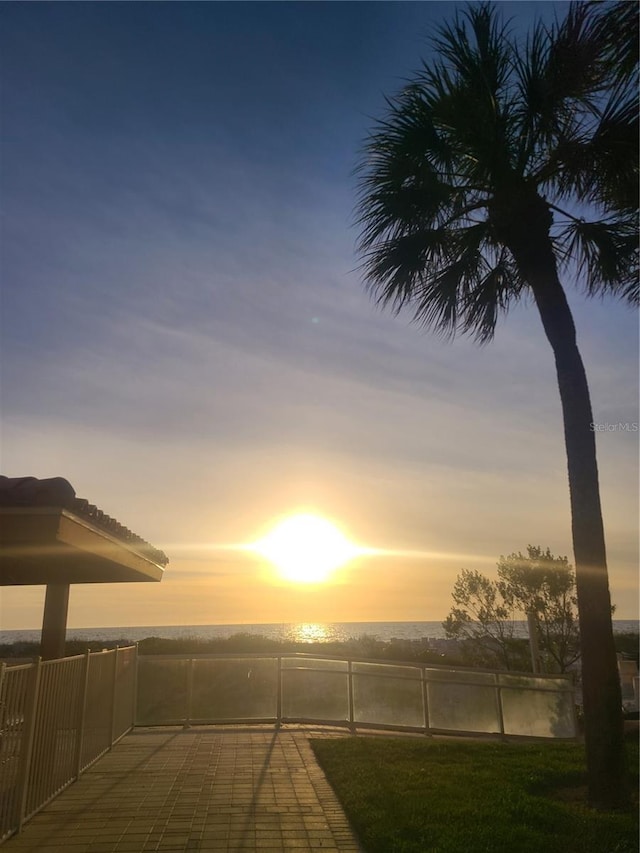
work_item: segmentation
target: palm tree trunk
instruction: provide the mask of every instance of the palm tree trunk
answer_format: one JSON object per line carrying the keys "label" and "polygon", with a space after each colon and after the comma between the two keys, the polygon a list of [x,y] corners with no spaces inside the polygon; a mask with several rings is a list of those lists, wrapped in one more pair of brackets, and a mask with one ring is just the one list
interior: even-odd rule
{"label": "palm tree trunk", "polygon": [[604,532],[600,500],[593,415],[585,370],[577,345],[575,325],[558,274],[550,233],[552,215],[546,201],[523,181],[514,192],[495,198],[490,215],[496,234],[511,252],[523,278],[531,287],[546,335],[553,349],[562,408],[567,459],[580,631],[582,681],[589,796],[590,804],[598,808],[618,808],[628,801],[628,793],[621,693],[613,635]]}
{"label": "palm tree trunk", "polygon": [[548,233],[535,240],[530,229],[524,242],[512,248],[515,260],[533,292],[546,335],[553,349],[563,414],[567,459],[581,644],[582,688],[584,709],[589,798],[591,805],[598,808],[618,808],[627,802],[628,794],[621,693],[613,635],[604,532],[600,499],[593,417],[585,369],[577,346],[575,326],[564,291],[560,283]]}
{"label": "palm tree trunk", "polygon": [[585,371],[576,341],[575,327],[564,292],[557,279],[551,286],[533,290],[545,331],[554,351],[563,415],[568,465],[574,554],[581,640],[582,680],[590,803],[595,807],[614,808],[622,806],[627,796],[621,693],[613,636],[604,533],[600,500],[593,416]]}

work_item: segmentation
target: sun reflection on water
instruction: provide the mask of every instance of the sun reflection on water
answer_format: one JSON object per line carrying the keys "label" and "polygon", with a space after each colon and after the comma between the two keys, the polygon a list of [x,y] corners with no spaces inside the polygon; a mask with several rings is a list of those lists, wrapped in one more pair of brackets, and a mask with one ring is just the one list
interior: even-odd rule
{"label": "sun reflection on water", "polygon": [[325,625],[318,623],[303,623],[293,626],[290,637],[295,642],[305,643],[324,642],[330,640],[330,633]]}

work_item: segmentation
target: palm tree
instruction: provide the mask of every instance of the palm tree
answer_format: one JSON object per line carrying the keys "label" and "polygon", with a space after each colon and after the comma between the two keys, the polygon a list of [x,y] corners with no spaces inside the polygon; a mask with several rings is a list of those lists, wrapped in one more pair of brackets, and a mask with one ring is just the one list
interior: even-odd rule
{"label": "palm tree", "polygon": [[518,42],[491,3],[471,4],[434,37],[435,55],[388,104],[388,112],[369,135],[360,167],[359,243],[366,285],[381,303],[398,311],[407,306],[419,324],[446,334],[471,333],[480,343],[492,339],[499,314],[521,297],[532,296],[554,354],[564,422],[580,625],[586,748],[590,803],[600,808],[616,807],[627,798],[621,698],[612,628],[611,609],[590,397],[571,312],[558,274],[567,270],[578,278],[587,294],[609,294],[639,303],[637,267],[638,130],[637,67],[637,5],[632,3],[599,4],[579,2],[571,5],[564,19],[549,27],[537,23],[525,42]]}

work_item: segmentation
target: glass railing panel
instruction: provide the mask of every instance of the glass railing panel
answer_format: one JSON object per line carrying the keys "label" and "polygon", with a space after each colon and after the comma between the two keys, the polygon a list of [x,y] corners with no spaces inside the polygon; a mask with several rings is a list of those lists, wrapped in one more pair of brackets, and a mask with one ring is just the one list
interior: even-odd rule
{"label": "glass railing panel", "polygon": [[348,673],[329,670],[298,669],[284,669],[282,673],[282,714],[284,718],[332,721],[340,722],[348,720]]}
{"label": "glass railing panel", "polygon": [[558,738],[570,738],[576,736],[573,692],[565,690],[554,692],[547,689],[537,690],[510,688],[502,687],[501,694],[505,733],[513,735]]}
{"label": "glass railing panel", "polygon": [[493,733],[500,732],[500,724],[496,702],[496,688],[477,684],[449,684],[442,682],[429,682],[427,688],[430,728],[446,730],[485,733]]}
{"label": "glass railing panel", "polygon": [[138,690],[136,722],[140,725],[161,724],[186,720],[188,711],[188,672],[191,660],[185,658],[176,660],[154,659],[150,657],[138,657]]}
{"label": "glass railing panel", "polygon": [[229,719],[275,719],[277,715],[277,658],[264,658],[242,659],[234,658],[225,660],[197,659],[193,661],[193,673],[191,719],[213,721]]}
{"label": "glass railing panel", "polygon": [[[385,677],[361,673],[353,675],[353,702],[355,722],[382,725],[420,727],[424,726],[424,712],[420,670],[414,670],[418,677],[410,680],[407,676]],[[389,669],[401,669],[398,667],[389,667]],[[387,667],[380,667],[381,671]]]}

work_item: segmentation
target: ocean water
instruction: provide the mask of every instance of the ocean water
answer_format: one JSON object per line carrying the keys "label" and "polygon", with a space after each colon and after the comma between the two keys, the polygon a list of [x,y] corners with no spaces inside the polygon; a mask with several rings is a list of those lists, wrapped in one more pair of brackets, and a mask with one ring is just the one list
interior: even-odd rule
{"label": "ocean water", "polygon": [[[341,641],[366,636],[387,642],[393,639],[418,640],[425,638],[442,638],[446,636],[441,622],[424,621],[420,622],[347,622],[325,623],[280,623],[215,625],[100,627],[72,628],[67,630],[67,639],[101,640],[108,641],[121,640],[138,641],[148,637],[175,638],[196,638],[200,639],[225,638],[241,633],[258,635],[271,639],[305,642],[326,642]],[[10,643],[22,641],[40,641],[40,629],[0,631],[0,643]],[[639,620],[614,620],[613,625],[616,632],[639,631]],[[518,635],[527,637],[527,623],[523,621],[515,623]]]}

